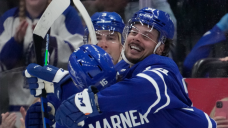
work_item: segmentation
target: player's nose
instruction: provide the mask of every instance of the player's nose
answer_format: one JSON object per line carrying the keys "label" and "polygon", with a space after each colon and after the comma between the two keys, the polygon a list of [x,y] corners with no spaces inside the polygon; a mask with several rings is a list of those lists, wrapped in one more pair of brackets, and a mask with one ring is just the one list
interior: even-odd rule
{"label": "player's nose", "polygon": [[105,40],[101,40],[98,42],[98,46],[105,50],[108,48],[107,43]]}
{"label": "player's nose", "polygon": [[133,37],[133,40],[137,42],[140,42],[141,38],[142,38],[140,33],[139,33]]}

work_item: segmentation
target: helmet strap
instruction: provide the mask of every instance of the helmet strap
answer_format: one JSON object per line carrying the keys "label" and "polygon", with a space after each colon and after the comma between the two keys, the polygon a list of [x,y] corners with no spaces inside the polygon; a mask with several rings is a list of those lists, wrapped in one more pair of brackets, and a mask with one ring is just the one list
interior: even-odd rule
{"label": "helmet strap", "polygon": [[153,53],[156,54],[156,51],[161,44],[161,41],[159,41],[157,45],[155,47]]}
{"label": "helmet strap", "polygon": [[130,66],[131,66],[135,65],[129,61],[126,57],[124,53],[125,49],[125,48],[124,44],[121,52],[121,56],[126,63],[130,64]]}

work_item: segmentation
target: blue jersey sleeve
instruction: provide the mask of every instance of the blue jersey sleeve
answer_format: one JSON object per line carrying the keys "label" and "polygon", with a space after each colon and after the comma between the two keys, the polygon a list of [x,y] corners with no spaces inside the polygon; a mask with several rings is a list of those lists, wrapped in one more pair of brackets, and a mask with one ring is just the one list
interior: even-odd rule
{"label": "blue jersey sleeve", "polygon": [[110,111],[119,112],[124,112],[128,110],[137,110],[143,114],[153,112],[151,113],[156,113],[162,109],[179,108],[185,108],[190,106],[189,102],[179,99],[187,94],[180,96],[183,92],[184,88],[176,84],[179,84],[171,81],[177,81],[174,80],[171,73],[164,69],[150,69],[152,70],[147,70],[130,79],[126,79],[111,86],[105,89],[98,93],[98,100],[100,108],[102,112]]}
{"label": "blue jersey sleeve", "polygon": [[10,69],[16,65],[18,61],[18,60],[22,59],[23,47],[23,43],[16,42],[14,39],[12,32],[13,25],[11,21],[8,19],[12,19],[18,15],[18,8],[12,8],[3,14],[0,19],[0,61],[5,65],[6,69]]}
{"label": "blue jersey sleeve", "polygon": [[204,34],[204,36],[199,40],[190,53],[189,53],[184,62],[183,72],[183,76],[186,77],[190,77],[192,68],[195,63],[196,62],[201,59],[208,57],[208,56],[213,45],[222,41],[226,39],[226,38],[223,32],[215,25],[211,30]]}
{"label": "blue jersey sleeve", "polygon": [[70,97],[71,96],[79,92],[84,91],[81,89],[77,88],[74,84],[72,80],[69,81],[63,85],[62,86],[62,94],[61,101],[63,101]]}
{"label": "blue jersey sleeve", "polygon": [[19,59],[22,59],[23,49],[23,43],[19,43],[15,41],[13,37],[11,39],[7,41],[3,47],[1,52],[0,53],[0,61],[5,64],[6,68],[8,69],[12,69],[17,63]]}

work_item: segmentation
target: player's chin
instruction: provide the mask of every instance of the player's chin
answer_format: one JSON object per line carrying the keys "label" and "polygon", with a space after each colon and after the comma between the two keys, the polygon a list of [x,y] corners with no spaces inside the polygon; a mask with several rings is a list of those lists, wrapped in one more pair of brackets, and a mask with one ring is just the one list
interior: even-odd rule
{"label": "player's chin", "polygon": [[130,61],[130,62],[135,64],[141,61],[140,57],[126,56],[127,60]]}

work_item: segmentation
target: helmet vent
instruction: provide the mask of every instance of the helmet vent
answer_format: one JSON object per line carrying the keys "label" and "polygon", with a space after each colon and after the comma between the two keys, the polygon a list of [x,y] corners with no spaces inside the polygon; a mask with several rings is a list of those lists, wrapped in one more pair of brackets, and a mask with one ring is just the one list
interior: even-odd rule
{"label": "helmet vent", "polygon": [[90,55],[87,55],[91,58],[94,58]]}
{"label": "helmet vent", "polygon": [[93,78],[90,73],[87,73],[91,79]]}
{"label": "helmet vent", "polygon": [[79,64],[82,66],[81,60],[80,62],[79,60]]}
{"label": "helmet vent", "polygon": [[101,72],[102,70],[102,68],[98,65],[97,65],[100,70]]}
{"label": "helmet vent", "polygon": [[154,19],[155,21],[160,22],[160,20],[156,19]]}

